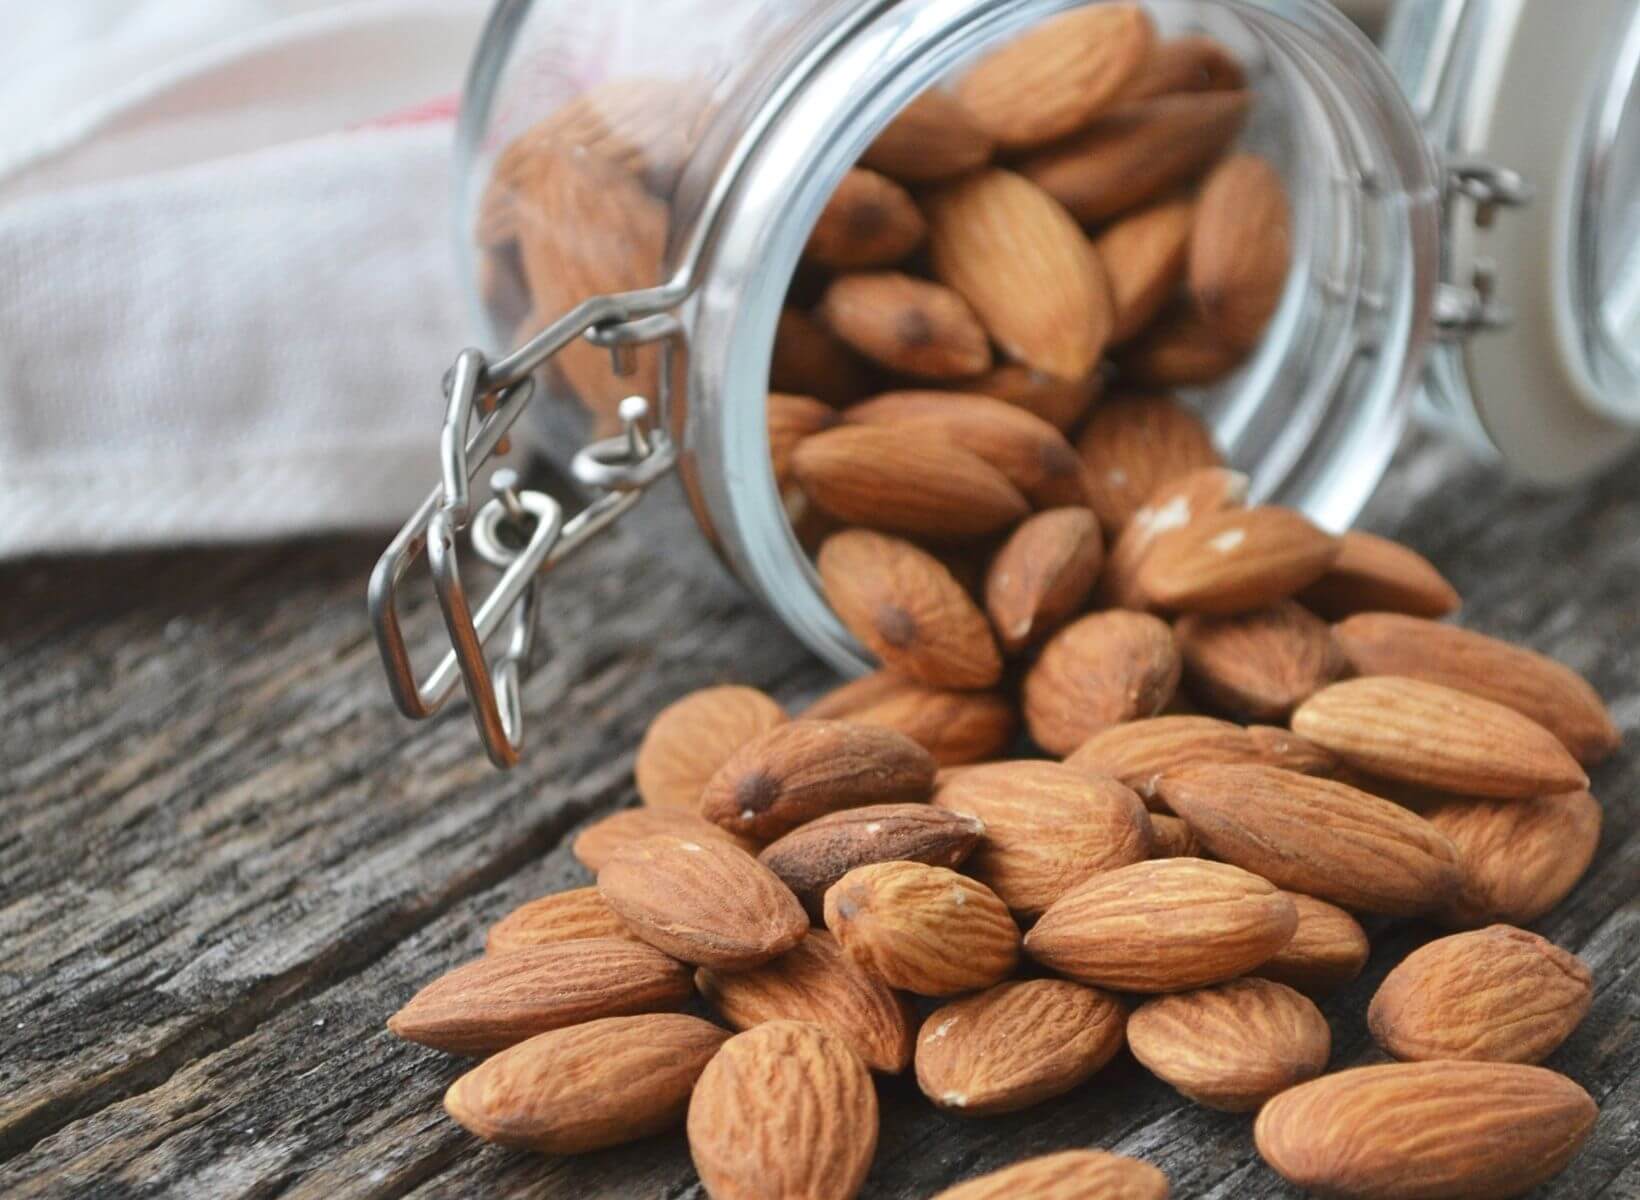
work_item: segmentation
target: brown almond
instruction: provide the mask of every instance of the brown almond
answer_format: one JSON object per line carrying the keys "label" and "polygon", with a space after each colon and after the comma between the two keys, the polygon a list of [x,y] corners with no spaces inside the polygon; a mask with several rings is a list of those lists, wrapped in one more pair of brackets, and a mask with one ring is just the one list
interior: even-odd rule
{"label": "brown almond", "polygon": [[1374,1038],[1387,1052],[1402,1060],[1464,1060],[1517,1063],[1540,1063],[1576,1029],[1592,1003],[1593,979],[1588,967],[1578,958],[1537,935],[1505,924],[1437,939],[1414,951],[1386,976],[1372,1000],[1366,1017]]}
{"label": "brown almond", "polygon": [[1196,415],[1168,396],[1132,394],[1111,397],[1096,408],[1075,445],[1089,471],[1092,505],[1107,533],[1118,534],[1140,508],[1144,507],[1163,485],[1202,469],[1221,466],[1222,460],[1207,429]]}
{"label": "brown almond", "polygon": [[1023,711],[1032,739],[1052,754],[1067,755],[1100,729],[1119,723],[1156,715],[1170,700],[1180,679],[1181,664],[1171,630],[1165,623],[1147,614],[1114,611],[1085,615],[1053,636],[1026,675],[1023,687]]}
{"label": "brown almond", "polygon": [[745,849],[754,849],[754,842],[712,824],[696,813],[674,808],[641,807],[618,811],[587,826],[577,835],[572,845],[572,854],[587,870],[597,873],[618,849],[632,842],[662,833],[723,842]]}
{"label": "brown almond", "polygon": [[1328,620],[1340,620],[1359,612],[1392,612],[1435,619],[1456,611],[1462,601],[1457,591],[1426,558],[1399,542],[1355,529],[1341,535],[1340,554],[1324,576],[1298,594],[1301,602]]}
{"label": "brown almond", "polygon": [[920,245],[927,233],[927,225],[913,198],[901,185],[873,170],[857,166],[846,173],[828,201],[809,236],[803,253],[806,259],[825,268],[841,271],[890,266],[906,258]]}
{"label": "brown almond", "polygon": [[1142,861],[1150,856],[1152,835],[1148,816],[1138,796],[1114,779],[1097,777],[1051,762],[1017,761],[975,765],[941,782],[932,801],[937,807],[971,816],[984,824],[984,838],[968,861],[967,871],[997,894],[1014,912],[1033,917],[1092,874]]}
{"label": "brown almond", "polygon": [[982,820],[922,804],[866,805],[841,811],[802,825],[766,847],[759,859],[786,883],[817,922],[823,921],[824,896],[831,886],[856,867],[880,862],[909,861],[954,868],[967,859],[986,832]]}
{"label": "brown almond", "polygon": [[626,1143],[682,1124],[696,1080],[730,1034],[709,1022],[679,1012],[604,1018],[539,1034],[492,1056],[451,1084],[444,1096],[444,1108],[456,1122],[483,1139],[504,1146],[553,1154],[576,1154]]}
{"label": "brown almond", "polygon": [[1194,834],[1182,819],[1164,814],[1152,813],[1150,819],[1152,834],[1152,844],[1151,857],[1156,859],[1169,858],[1201,858],[1201,846]]}
{"label": "brown almond", "polygon": [[1210,91],[1236,91],[1246,87],[1246,74],[1240,63],[1223,44],[1211,37],[1202,35],[1185,35],[1158,41],[1144,65],[1123,91],[1122,101],[1140,100],[1164,94]]}
{"label": "brown almond", "polygon": [[932,436],[907,437],[897,429],[865,425],[852,425],[821,432],[802,441],[792,455],[793,475],[806,493],[823,510],[842,521],[888,532],[937,539],[974,537],[1000,532],[1024,518],[1031,511],[1025,498],[1002,472],[978,455],[944,439]]}
{"label": "brown almond", "polygon": [[749,1200],[754,1197],[802,1197],[806,1200],[850,1200],[859,1192],[876,1150],[879,1123],[877,1097],[868,1071],[842,1037],[815,1024],[783,1020],[764,1023],[729,1039],[702,1074],[689,1105],[687,1127],[690,1153],[707,1194],[719,1200]]}
{"label": "brown almond", "polygon": [[1291,941],[1252,973],[1278,982],[1318,999],[1335,992],[1359,976],[1370,954],[1370,942],[1358,921],[1343,909],[1313,897],[1297,893],[1289,893],[1298,915],[1298,925]]}
{"label": "brown almond", "polygon": [[487,954],[506,953],[523,948],[560,942],[607,937],[640,940],[604,902],[594,886],[571,889],[539,898],[518,907],[489,929],[485,949]]}
{"label": "brown almond", "polygon": [[1370,613],[1351,617],[1335,627],[1335,637],[1350,666],[1361,675],[1393,675],[1426,681],[1489,700],[1518,712],[1554,734],[1583,765],[1595,764],[1615,750],[1621,738],[1598,694],[1578,673],[1545,655],[1457,626],[1390,613]]}
{"label": "brown almond", "polygon": [[1018,728],[1018,715],[1010,698],[999,692],[949,690],[921,684],[882,669],[837,687],[816,700],[803,714],[806,718],[847,720],[858,724],[877,725],[896,730],[924,747],[941,767],[998,758],[1011,743]]}
{"label": "brown almond", "polygon": [[899,861],[860,866],[848,872],[825,894],[824,909],[825,923],[849,957],[892,987],[927,996],[943,996],[990,986],[1010,976],[1018,962],[1020,933],[1003,902],[983,884],[946,868]]}
{"label": "brown almond", "polygon": [[1050,906],[1024,939],[1026,952],[1043,965],[1079,981],[1120,990],[1145,993],[1182,991],[1228,980],[1260,966],[1290,940],[1298,920],[1291,900],[1267,881],[1232,865],[1187,858],[1153,860],[1094,875]]}
{"label": "brown almond", "polygon": [[986,617],[944,564],[928,553],[899,539],[862,530],[849,530],[826,539],[817,561],[826,598],[842,622],[889,670],[929,686],[964,690],[991,688],[1001,679],[1002,659]]}
{"label": "brown almond", "polygon": [[1067,1150],[1024,1160],[1002,1169],[941,1190],[932,1200],[1016,1200],[1021,1197],[1046,1200],[1168,1200],[1169,1182],[1161,1171],[1142,1161],[1095,1150]]}
{"label": "brown almond", "polygon": [[1161,483],[1140,508],[1133,512],[1110,548],[1095,596],[1107,606],[1144,610],[1150,603],[1138,586],[1138,570],[1156,539],[1166,532],[1181,528],[1206,515],[1244,506],[1247,494],[1248,477],[1226,467],[1202,467]]}
{"label": "brown almond", "polygon": [[1336,1197],[1418,1200],[1491,1200],[1522,1195],[1560,1172],[1578,1152],[1594,1125],[1599,1110],[1586,1092],[1570,1079],[1543,1068],[1513,1064],[1432,1062],[1361,1067],[1329,1075],[1282,1093],[1262,1109],[1253,1130],[1259,1153],[1274,1170],[1300,1188]]}
{"label": "brown almond", "polygon": [[1212,709],[1246,721],[1283,721],[1300,702],[1342,674],[1345,664],[1328,625],[1295,601],[1287,600],[1265,608],[1228,616],[1186,614],[1175,623],[1174,631],[1183,662],[1185,683],[1195,697]]}
{"label": "brown almond", "polygon": [[1331,1034],[1326,1020],[1313,1002],[1288,986],[1265,979],[1237,979],[1214,987],[1150,999],[1134,1011],[1129,1023],[1129,1043],[1135,1057],[1151,1072],[1189,1098],[1208,1107],[1231,1112],[1251,1112],[1277,1093],[1322,1074],[1331,1052]]}
{"label": "brown almond", "polygon": [[965,299],[949,288],[905,274],[885,271],[842,275],[829,286],[822,300],[820,314],[833,333],[862,355],[890,369],[923,378],[956,379],[985,372],[992,363],[987,334]]}
{"label": "brown almond", "polygon": [[861,157],[862,164],[904,182],[919,183],[949,178],[967,173],[986,165],[995,149],[992,139],[975,122],[961,102],[952,94],[936,88],[920,94],[887,125]]}
{"label": "brown almond", "polygon": [[1192,305],[1174,303],[1162,311],[1142,333],[1123,345],[1116,355],[1116,364],[1122,381],[1129,387],[1160,389],[1208,387],[1227,378],[1239,368],[1245,359],[1245,354],[1221,341]]}
{"label": "brown almond", "polygon": [[1102,265],[1079,226],[1054,199],[1022,175],[992,167],[939,190],[928,199],[930,253],[935,275],[968,302],[993,340],[1012,359],[1064,380],[1083,379],[1099,361],[1116,317]]}
{"label": "brown almond", "polygon": [[1156,604],[1168,608],[1216,614],[1236,613],[1272,605],[1290,596],[1322,575],[1338,552],[1338,541],[1293,510],[1271,505],[1210,514],[1158,539],[1137,571],[1137,587]]}
{"label": "brown almond", "polygon": [[819,322],[797,308],[785,307],[779,316],[769,371],[770,388],[781,392],[811,395],[833,406],[843,406],[861,398],[869,388],[866,369],[847,347]]}
{"label": "brown almond", "polygon": [[1154,43],[1154,29],[1147,14],[1136,4],[1092,6],[1050,19],[988,54],[959,80],[956,94],[973,120],[1004,148],[1016,149],[1045,143],[1081,129],[1110,105],[1146,63]]}
{"label": "brown almond", "polygon": [[1270,767],[1247,765],[1208,765],[1174,770],[1161,777],[1157,792],[1170,809],[1187,821],[1213,856],[1246,868],[1285,888],[1326,899],[1350,909],[1392,915],[1413,915],[1436,911],[1451,900],[1459,881],[1455,847],[1428,822],[1395,804],[1337,782]]}
{"label": "brown almond", "polygon": [[1195,223],[1190,238],[1188,283],[1197,310],[1221,341],[1238,350],[1250,350],[1258,344],[1285,291],[1291,258],[1291,216],[1284,182],[1270,162],[1255,154],[1235,154],[1220,162],[1207,178],[1195,205]]}
{"label": "brown almond", "polygon": [[847,722],[800,719],[775,728],[740,747],[710,780],[701,794],[701,814],[719,826],[766,843],[827,813],[861,805],[923,801],[931,793],[936,767],[929,753],[905,736],[887,728]]}
{"label": "brown almond", "polygon": [[1543,726],[1501,704],[1442,685],[1399,676],[1374,676],[1335,683],[1312,696],[1293,713],[1292,729],[1356,767],[1386,778],[1464,795],[1522,799],[1586,788],[1588,777],[1559,740]]}
{"label": "brown almond", "polygon": [[1205,764],[1258,764],[1320,774],[1332,760],[1307,746],[1303,739],[1280,730],[1277,737],[1261,736],[1260,727],[1246,729],[1218,719],[1196,715],[1167,715],[1115,725],[1091,736],[1066,759],[1066,766],[1110,775],[1134,790],[1153,809],[1161,807],[1156,786],[1165,773],[1184,767]]}
{"label": "brown almond", "polygon": [[792,482],[792,457],[798,445],[807,437],[835,426],[841,418],[835,409],[813,397],[790,393],[772,392],[768,396],[766,414],[771,461],[777,485],[783,488]]}
{"label": "brown almond", "polygon": [[985,580],[986,609],[1004,651],[1014,654],[1049,636],[1085,606],[1099,576],[1103,555],[1103,539],[1097,517],[1087,508],[1056,508],[1036,515],[1019,524],[990,563]]}
{"label": "brown almond", "polygon": [[1109,284],[1116,313],[1110,343],[1119,345],[1137,335],[1161,312],[1184,278],[1194,222],[1194,202],[1188,198],[1176,198],[1155,203],[1106,227],[1093,242]]}
{"label": "brown almond", "polygon": [[986,374],[962,384],[967,390],[993,397],[1038,416],[1064,433],[1074,428],[1089,409],[1101,390],[1101,374],[1096,370],[1079,380],[1062,380],[1022,364],[1005,362]]}
{"label": "brown almond", "polygon": [[701,789],[734,751],[751,739],[785,721],[787,715],[777,702],[755,688],[726,685],[699,689],[666,706],[652,720],[636,753],[635,770],[638,791],[646,805],[697,813]]}
{"label": "brown almond", "polygon": [[889,1073],[901,1072],[912,1062],[915,1015],[907,1000],[851,962],[827,932],[815,930],[785,955],[748,971],[722,972],[702,967],[696,974],[696,985],[702,996],[735,1030],[745,1030],[775,1020],[799,1020],[822,1026],[842,1037],[868,1068]]}
{"label": "brown almond", "polygon": [[725,843],[661,834],[620,848],[598,873],[598,889],[607,904],[646,942],[688,963],[729,969],[743,969],[761,964],[797,945],[810,925],[796,897],[772,872],[743,850]]}
{"label": "brown almond", "polygon": [[916,1074],[919,1087],[936,1106],[962,1115],[983,1116],[1018,1111],[1072,1090],[1103,1068],[1122,1047],[1127,1012],[1114,996],[1069,981],[1040,979],[1005,983],[934,1010],[924,1022],[916,1046]]}
{"label": "brown almond", "polygon": [[1587,870],[1599,842],[1602,822],[1601,806],[1586,790],[1560,795],[1513,801],[1451,798],[1424,809],[1423,816],[1456,846],[1463,880],[1458,892],[1440,916],[1448,925],[1475,926],[1495,921],[1526,925],[1540,919],[1564,899]]}
{"label": "brown almond", "polygon": [[469,962],[425,986],[386,1023],[397,1037],[450,1053],[483,1056],[547,1031],[603,1017],[675,1010],[684,1006],[694,990],[687,967],[653,947],[622,938],[594,938],[530,947]]}

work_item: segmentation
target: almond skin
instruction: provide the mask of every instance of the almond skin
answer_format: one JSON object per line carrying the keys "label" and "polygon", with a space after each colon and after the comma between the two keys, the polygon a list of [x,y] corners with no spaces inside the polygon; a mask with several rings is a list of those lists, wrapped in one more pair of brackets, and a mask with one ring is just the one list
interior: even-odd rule
{"label": "almond skin", "polygon": [[919,745],[891,729],[847,722],[805,719],[782,725],[750,741],[731,756],[702,791],[701,811],[709,821],[762,842],[770,841],[809,821],[841,809],[869,804],[924,801],[931,792],[936,768],[932,757]]}
{"label": "almond skin", "polygon": [[768,396],[766,417],[768,428],[771,462],[777,484],[783,488],[793,481],[792,458],[797,446],[806,438],[836,425],[841,418],[835,409],[811,396],[772,391]]}
{"label": "almond skin", "polygon": [[1337,782],[1263,766],[1211,765],[1185,768],[1163,775],[1157,790],[1167,806],[1188,822],[1212,855],[1255,872],[1277,885],[1336,903],[1354,910],[1392,915],[1431,913],[1449,903],[1459,884],[1456,848],[1428,822],[1395,804]]}
{"label": "almond skin", "polygon": [[776,876],[744,850],[720,842],[695,840],[662,834],[620,848],[598,873],[598,888],[605,901],[643,940],[685,962],[728,969],[746,969],[786,952],[803,938],[810,924],[795,896]]}
{"label": "almond skin", "polygon": [[867,358],[891,369],[921,378],[958,379],[987,371],[991,365],[991,351],[985,331],[965,299],[947,287],[900,272],[858,272],[838,277],[827,290],[818,309],[823,320],[836,336]]}
{"label": "almond skin", "polygon": [[714,825],[697,814],[679,809],[642,807],[618,811],[587,826],[577,835],[572,845],[572,853],[583,866],[596,874],[620,847],[658,834],[673,834],[685,837],[723,842],[749,850],[756,848],[752,841]]}
{"label": "almond skin", "polygon": [[1141,993],[1184,991],[1234,978],[1264,963],[1292,938],[1297,919],[1291,900],[1263,879],[1231,865],[1187,858],[1148,861],[1093,876],[1054,903],[1025,937],[1026,953],[1049,968],[1088,984]]}
{"label": "almond skin", "polygon": [[1153,96],[1184,92],[1217,91],[1236,91],[1246,87],[1246,75],[1241,65],[1218,39],[1202,35],[1186,35],[1167,39],[1156,44],[1143,67],[1123,92],[1123,101],[1145,99]]}
{"label": "almond skin", "polygon": [[1585,873],[1599,844],[1602,819],[1600,804],[1586,791],[1529,800],[1505,802],[1456,798],[1445,800],[1423,810],[1424,817],[1456,845],[1462,876],[1460,890],[1439,916],[1447,924],[1461,927],[1482,925],[1496,920],[1522,925],[1536,921],[1560,903]]}
{"label": "almond skin", "polygon": [[813,396],[832,406],[842,406],[853,402],[865,394],[868,386],[866,369],[847,347],[819,322],[800,309],[786,306],[779,316],[770,365],[770,387],[776,391]]}
{"label": "almond skin", "polygon": [[498,1053],[456,1080],[445,1093],[444,1106],[452,1118],[477,1136],[503,1146],[554,1154],[575,1154],[626,1143],[682,1124],[696,1080],[729,1033],[699,1018],[676,1012],[605,1018],[540,1034]]}
{"label": "almond skin", "polygon": [[939,1192],[932,1200],[1016,1200],[1021,1197],[1047,1200],[1168,1200],[1169,1188],[1167,1177],[1153,1166],[1134,1159],[1094,1150],[1069,1150],[1028,1159],[989,1174],[975,1178]]}
{"label": "almond skin", "polygon": [[825,924],[851,959],[892,987],[927,996],[943,996],[990,986],[1011,975],[1019,959],[1020,932],[1002,901],[983,884],[945,868],[910,862],[889,862],[858,867],[848,872],[826,894],[824,905]]}
{"label": "almond skin", "polygon": [[1498,925],[1437,939],[1413,952],[1388,974],[1374,996],[1366,1016],[1374,1038],[1387,1052],[1402,1060],[1463,1060],[1518,1063],[1540,1063],[1574,1031],[1590,1008],[1594,980],[1582,960],[1541,937],[1511,926]]}
{"label": "almond skin", "polygon": [[1431,618],[1446,616],[1457,610],[1462,600],[1456,590],[1426,558],[1409,548],[1390,539],[1354,529],[1341,535],[1340,554],[1323,577],[1300,593],[1299,600],[1328,620],[1340,620],[1359,612],[1382,611]]}
{"label": "almond skin", "polygon": [[1203,467],[1163,482],[1128,519],[1110,549],[1096,593],[1097,600],[1107,606],[1140,609],[1149,608],[1149,602],[1137,585],[1138,571],[1155,540],[1163,534],[1184,527],[1203,516],[1243,506],[1247,497],[1248,477],[1226,467]]}
{"label": "almond skin", "polygon": [[1253,1132],[1260,1153],[1268,1164],[1293,1184],[1325,1195],[1362,1200],[1492,1200],[1522,1195],[1560,1172],[1577,1153],[1593,1126],[1599,1111],[1587,1093],[1571,1080],[1542,1068],[1510,1064],[1433,1062],[1362,1067],[1333,1074],[1282,1093],[1261,1110]]}
{"label": "almond skin", "polygon": [[849,1200],[858,1193],[874,1156],[878,1135],[878,1103],[869,1073],[842,1037],[818,1025],[782,1020],[765,1023],[730,1038],[703,1071],[688,1108],[687,1129],[691,1156],[707,1193],[716,1200],[751,1200],[768,1197],[803,1197],[807,1200]]}
{"label": "almond skin", "polygon": [[1208,708],[1248,721],[1283,722],[1298,704],[1343,673],[1345,659],[1333,640],[1329,626],[1296,602],[1288,600],[1266,608],[1228,616],[1186,614],[1175,623],[1174,631],[1184,665],[1184,678],[1191,693]]}
{"label": "almond skin", "polygon": [[1498,703],[1434,683],[1399,676],[1377,676],[1337,682],[1312,696],[1293,714],[1292,729],[1356,767],[1385,778],[1463,795],[1523,799],[1587,788],[1588,777],[1559,740],[1541,725]]}
{"label": "almond skin", "polygon": [[1283,179],[1266,159],[1253,154],[1237,154],[1224,159],[1210,174],[1196,202],[1189,261],[1189,287],[1198,311],[1220,340],[1239,350],[1250,350],[1258,344],[1284,293],[1291,259],[1291,216]]}
{"label": "almond skin", "polygon": [[1062,380],[1020,364],[1007,363],[997,366],[989,373],[964,383],[966,389],[998,399],[1038,416],[1063,432],[1069,431],[1079,423],[1101,390],[1101,374],[1096,370],[1080,380]]}
{"label": "almond skin", "polygon": [[604,937],[640,940],[604,902],[595,887],[581,887],[539,898],[515,909],[489,929],[486,941],[486,954],[497,954],[552,943]]}
{"label": "almond skin", "polygon": [[1156,715],[1172,698],[1180,678],[1181,664],[1171,631],[1165,623],[1147,614],[1113,611],[1085,616],[1060,631],[1049,641],[1026,675],[1023,691],[1024,718],[1033,739],[1051,754],[1068,754],[1105,726]]}
{"label": "almond skin", "polygon": [[1005,983],[934,1010],[924,1023],[916,1044],[916,1072],[919,1088],[939,1107],[962,1115],[981,1116],[1018,1111],[1072,1090],[1104,1067],[1122,1047],[1126,1014],[1120,1002],[1109,994],[1063,980],[1038,979]]}
{"label": "almond skin", "polygon": [[992,139],[974,121],[959,99],[944,91],[933,88],[917,97],[890,122],[861,157],[862,164],[904,182],[921,183],[962,175],[986,165],[995,149]]}
{"label": "almond skin", "polygon": [[927,234],[926,220],[908,192],[893,180],[868,168],[854,167],[845,174],[813,227],[803,253],[806,259],[825,268],[842,271],[893,265],[911,254]]}
{"label": "almond skin", "polygon": [[721,972],[702,967],[696,974],[696,985],[702,996],[735,1030],[745,1030],[773,1020],[799,1020],[822,1026],[841,1036],[869,1069],[890,1073],[902,1072],[912,1061],[915,1015],[907,1000],[853,964],[825,931],[812,931],[795,948],[771,962],[747,971]]}
{"label": "almond skin", "polygon": [[921,804],[869,805],[837,812],[802,825],[765,848],[759,859],[789,886],[817,922],[823,921],[824,896],[831,886],[857,866],[901,860],[953,868],[966,861],[985,833],[984,823],[974,817]]}
{"label": "almond skin", "polygon": [[806,718],[846,720],[857,724],[878,725],[900,732],[928,750],[940,767],[997,758],[1009,746],[1017,730],[1018,717],[1011,699],[999,692],[961,691],[932,687],[880,670],[834,688],[813,703],[803,714]]}
{"label": "almond skin", "polygon": [[985,616],[943,563],[927,552],[899,539],[862,530],[848,530],[828,538],[820,551],[818,566],[826,597],[844,625],[893,672],[928,686],[964,690],[989,689],[1001,679],[1003,660]]}
{"label": "almond skin", "polygon": [[1313,770],[1319,761],[1298,736],[1262,737],[1257,727],[1249,730],[1215,718],[1191,715],[1169,715],[1115,725],[1092,736],[1066,759],[1066,766],[1111,775],[1133,789],[1153,810],[1165,810],[1156,788],[1159,780],[1169,771],[1200,764],[1258,764],[1302,771]]}
{"label": "almond skin", "polygon": [[1338,553],[1338,541],[1292,510],[1269,506],[1214,513],[1158,539],[1138,569],[1137,584],[1143,594],[1162,607],[1213,614],[1233,614],[1276,604],[1321,576]]}
{"label": "almond skin", "polygon": [[1128,341],[1142,331],[1161,312],[1185,276],[1194,222],[1194,202],[1187,198],[1175,198],[1158,202],[1114,223],[1101,232],[1094,243],[1111,290],[1116,315],[1110,341],[1114,345]]}
{"label": "almond skin", "polygon": [[985,607],[1004,651],[1015,654],[1052,633],[1084,607],[1098,579],[1103,558],[1103,539],[1097,519],[1087,508],[1062,508],[1045,511],[1019,524],[993,559],[985,577]]}
{"label": "almond skin", "polygon": [[1051,762],[1019,761],[974,765],[940,784],[932,800],[937,807],[968,815],[984,823],[984,838],[968,862],[968,871],[998,895],[1016,913],[1034,917],[1089,875],[1146,860],[1151,852],[1150,819],[1137,795],[1115,780],[1094,776]]}
{"label": "almond skin", "polygon": [[695,691],[662,709],[651,722],[637,751],[635,769],[638,790],[646,805],[697,813],[701,789],[736,749],[753,738],[788,719],[779,704],[755,688],[725,685]]}
{"label": "almond skin", "polygon": [[1162,485],[1202,469],[1223,465],[1210,433],[1197,416],[1168,396],[1128,394],[1111,397],[1097,407],[1077,442],[1076,449],[1089,471],[1091,504],[1108,534],[1117,535]]}
{"label": "almond skin", "polygon": [[1193,306],[1183,303],[1170,304],[1140,335],[1121,346],[1116,356],[1116,364],[1122,379],[1128,386],[1155,389],[1206,387],[1221,381],[1239,369],[1246,356],[1243,352],[1222,342]]}
{"label": "almond skin", "polygon": [[1197,858],[1201,856],[1201,847],[1198,840],[1183,819],[1153,812],[1150,816],[1152,835],[1151,857],[1156,859],[1169,858]]}
{"label": "almond skin", "polygon": [[1335,638],[1352,668],[1361,675],[1395,675],[1437,684],[1504,705],[1548,729],[1585,766],[1600,762],[1618,747],[1620,736],[1598,694],[1580,675],[1545,655],[1473,631],[1438,622],[1390,613],[1371,613],[1352,617],[1335,626]]}
{"label": "almond skin", "polygon": [[1284,984],[1315,999],[1320,999],[1338,990],[1359,976],[1370,954],[1370,943],[1360,924],[1346,911],[1322,900],[1298,893],[1289,893],[1298,915],[1297,928],[1290,942],[1252,974]]}
{"label": "almond skin", "polygon": [[400,1038],[454,1054],[484,1056],[544,1032],[602,1017],[675,1010],[685,1004],[694,990],[686,967],[654,948],[626,939],[596,938],[526,948],[469,962],[426,985],[388,1021],[388,1029]]}
{"label": "almond skin", "polygon": [[1131,1015],[1128,1040],[1135,1057],[1154,1074],[1192,1100],[1211,1108],[1233,1112],[1250,1112],[1281,1091],[1321,1074],[1332,1051],[1329,1026],[1314,1003],[1290,987],[1264,979],[1238,979],[1210,988],[1147,1000]]}

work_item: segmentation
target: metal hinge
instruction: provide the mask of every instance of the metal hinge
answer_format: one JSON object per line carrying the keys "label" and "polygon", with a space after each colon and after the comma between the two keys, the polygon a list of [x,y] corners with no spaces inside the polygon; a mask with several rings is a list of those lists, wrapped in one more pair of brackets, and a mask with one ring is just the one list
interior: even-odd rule
{"label": "metal hinge", "polygon": [[[1436,292],[1433,319],[1441,337],[1448,340],[1461,340],[1475,334],[1506,329],[1514,322],[1514,310],[1496,299],[1496,264],[1484,259],[1475,264],[1467,281],[1448,280],[1441,283]],[[1534,192],[1529,182],[1515,170],[1476,159],[1451,159],[1445,164],[1443,201],[1451,218],[1453,202],[1461,197],[1470,203],[1473,223],[1478,230],[1492,228],[1500,209],[1520,208],[1532,202]]]}

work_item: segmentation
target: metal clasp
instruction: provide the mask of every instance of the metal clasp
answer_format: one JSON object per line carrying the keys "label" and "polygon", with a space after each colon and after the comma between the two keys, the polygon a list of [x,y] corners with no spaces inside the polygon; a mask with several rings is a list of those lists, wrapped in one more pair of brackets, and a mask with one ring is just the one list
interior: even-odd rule
{"label": "metal clasp", "polygon": [[[1478,333],[1506,330],[1514,321],[1513,309],[1496,299],[1496,267],[1485,258],[1474,264],[1467,281],[1448,278],[1440,284],[1435,299],[1433,318],[1441,338],[1455,342]],[[1534,199],[1533,187],[1522,175],[1511,169],[1475,158],[1448,159],[1444,167],[1444,200],[1450,217],[1453,203],[1459,196],[1471,202],[1473,223],[1478,230],[1491,228],[1500,209],[1524,207]]]}

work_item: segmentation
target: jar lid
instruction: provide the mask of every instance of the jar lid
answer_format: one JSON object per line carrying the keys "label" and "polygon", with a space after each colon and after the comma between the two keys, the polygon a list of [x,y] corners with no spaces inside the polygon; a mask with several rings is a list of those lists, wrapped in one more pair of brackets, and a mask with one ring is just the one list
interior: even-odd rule
{"label": "jar lid", "polygon": [[1427,413],[1492,448],[1523,477],[1545,483],[1568,483],[1609,465],[1640,439],[1640,204],[1640,9],[1632,0],[1582,0],[1572,5],[1528,0],[1405,0],[1392,12],[1383,47],[1447,171],[1441,291],[1435,310],[1442,340],[1431,356],[1423,396]]}

